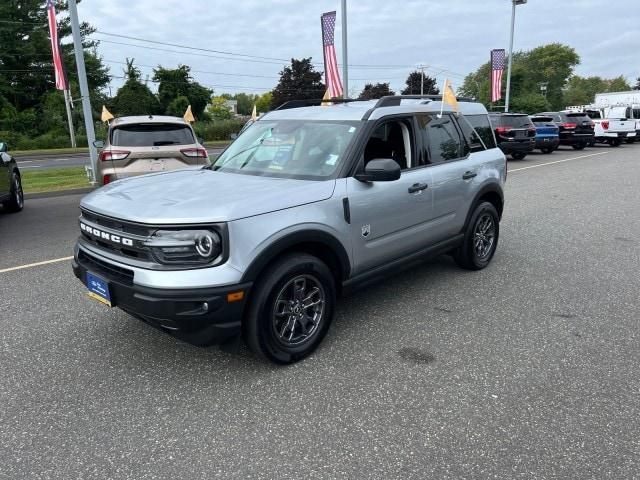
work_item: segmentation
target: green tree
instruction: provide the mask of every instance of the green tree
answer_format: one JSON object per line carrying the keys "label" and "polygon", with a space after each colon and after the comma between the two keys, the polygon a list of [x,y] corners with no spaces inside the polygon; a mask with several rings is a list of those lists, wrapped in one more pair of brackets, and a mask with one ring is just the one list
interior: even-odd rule
{"label": "green tree", "polygon": [[[178,96],[171,101],[168,106],[165,113],[171,116],[182,117],[187,109],[189,105],[189,100],[186,96]],[[193,106],[192,109],[193,112]],[[195,118],[195,112],[194,115]]]}
{"label": "green tree", "polygon": [[[43,96],[55,88],[54,70],[51,53],[45,2],[40,0],[3,0],[0,4],[0,19],[4,20],[0,26],[0,65],[3,69],[0,73],[0,93],[19,111],[30,108],[40,109]],[[89,89],[93,93],[107,85],[109,81],[108,70],[95,52],[98,42],[87,37],[96,30],[84,22],[81,28]],[[58,0],[56,5],[59,27],[58,32],[61,45],[61,51],[74,96],[78,98],[76,70],[72,44],[67,41],[71,34],[69,19],[65,14],[67,10],[66,2]]]}
{"label": "green tree", "polygon": [[638,77],[635,85],[633,88],[635,90],[640,90],[640,77]]}
{"label": "green tree", "polygon": [[280,80],[272,92],[272,97],[271,104],[272,108],[276,108],[286,102],[291,100],[314,99],[318,99],[323,98],[326,88],[322,80],[322,73],[315,70],[310,58],[305,58],[298,60],[291,58],[291,65],[284,68],[280,73]]}
{"label": "green tree", "polygon": [[375,83],[377,84],[366,83],[364,87],[358,98],[361,100],[365,100],[378,99],[390,95],[395,95],[395,92],[390,89],[390,83]]}
{"label": "green tree", "polygon": [[[580,58],[573,48],[557,43],[553,43],[535,48],[529,51],[518,52],[513,55],[513,62],[511,82],[511,95],[513,99],[540,92],[540,84],[546,84],[547,88],[546,96],[551,108],[556,109],[563,108],[564,104],[563,90],[574,69],[580,63]],[[490,108],[490,66],[488,62],[479,67],[477,71],[468,75],[459,91],[459,95],[475,97]],[[534,97],[528,97],[531,101]],[[504,80],[506,84],[506,75]]]}
{"label": "green tree", "polygon": [[272,98],[272,92],[266,92],[258,97],[256,100],[256,109],[258,113],[265,113],[271,110]]}
{"label": "green tree", "polygon": [[422,86],[422,90],[425,95],[430,94],[439,94],[440,92],[436,84],[436,79],[425,75],[423,80],[421,71],[415,71],[410,73],[406,80],[406,87],[401,91],[402,95],[416,95],[421,94],[421,84]]}
{"label": "green tree", "polygon": [[140,70],[133,65],[134,59],[127,59],[124,72],[126,80],[124,84],[118,91],[112,102],[113,113],[118,116],[137,115],[147,115],[161,113],[159,103],[156,97],[146,85],[140,81]]}
{"label": "green tree", "polygon": [[547,99],[542,94],[533,92],[526,94],[522,94],[514,98],[511,102],[510,110],[514,112],[532,114],[545,111],[549,111],[551,107]]}
{"label": "green tree", "polygon": [[598,76],[582,77],[575,75],[568,80],[566,88],[564,92],[564,106],[590,104],[594,102],[596,93],[620,91],[625,91],[631,88],[626,79],[622,76],[611,79],[604,79]]}
{"label": "green tree", "polygon": [[226,120],[231,118],[232,114],[228,107],[227,108],[226,102],[228,99],[223,96],[213,97],[207,109],[209,114],[215,119],[220,120]]}
{"label": "green tree", "polygon": [[625,78],[621,75],[608,81],[609,85],[608,86],[608,92],[613,92],[626,91],[631,90],[631,87]]}
{"label": "green tree", "polygon": [[201,120],[214,90],[205,87],[194,81],[190,76],[190,67],[181,64],[177,69],[166,69],[159,65],[154,71],[153,81],[158,83],[158,97],[162,110],[168,113],[168,107],[177,97],[182,96],[186,97],[191,105],[193,114]]}

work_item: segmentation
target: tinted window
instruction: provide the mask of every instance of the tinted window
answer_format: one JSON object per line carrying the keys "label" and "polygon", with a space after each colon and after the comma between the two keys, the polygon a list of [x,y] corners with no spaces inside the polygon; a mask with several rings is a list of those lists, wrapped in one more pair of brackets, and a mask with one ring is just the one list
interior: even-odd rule
{"label": "tinted window", "polygon": [[[471,152],[483,150],[482,143],[483,142],[487,149],[495,148],[495,139],[492,128],[487,115],[480,114],[478,115],[467,115],[459,117],[458,122],[469,147]],[[482,142],[479,141],[478,136],[482,139]]]}
{"label": "tinted window", "polygon": [[111,136],[111,146],[118,146],[141,147],[153,146],[174,145],[187,145],[196,143],[191,129],[187,125],[165,124],[136,124],[134,125],[126,125],[113,129]]}
{"label": "tinted window", "polygon": [[[589,111],[588,115],[584,113],[569,113],[565,115],[566,121],[576,123],[580,123],[584,121],[590,122],[590,118],[601,118],[598,111]],[[592,116],[592,114],[596,115],[598,116]]]}
{"label": "tinted window", "polygon": [[553,121],[553,117],[549,116],[537,116],[535,117],[531,117],[532,122],[535,124],[544,124],[549,123]]}
{"label": "tinted window", "polygon": [[459,134],[453,119],[450,115],[444,114],[441,119],[434,115],[426,115],[418,117],[420,127],[423,137],[425,146],[427,150],[430,163],[437,163],[451,160],[462,157],[462,142]]}
{"label": "tinted window", "polygon": [[492,116],[492,123],[494,127],[505,126],[503,127],[522,128],[533,127],[532,123],[530,119],[527,115],[500,115],[496,116]]}
{"label": "tinted window", "polygon": [[640,119],[640,108],[633,108],[633,118],[636,119]]}

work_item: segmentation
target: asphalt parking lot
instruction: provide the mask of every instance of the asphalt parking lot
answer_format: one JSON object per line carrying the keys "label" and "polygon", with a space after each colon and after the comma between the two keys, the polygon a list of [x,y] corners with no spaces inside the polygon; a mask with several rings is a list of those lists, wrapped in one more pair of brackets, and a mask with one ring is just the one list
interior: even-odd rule
{"label": "asphalt parking lot", "polygon": [[462,272],[447,256],[420,266],[343,300],[327,340],[310,359],[289,367],[275,367],[252,356],[245,347],[235,354],[189,346],[117,311],[87,300],[67,260],[23,269],[7,269],[69,256],[77,233],[78,196],[32,199],[20,215],[0,215],[0,478],[292,478],[594,478],[637,478],[640,471],[640,214],[640,146],[624,145],[619,148],[592,148],[579,152],[563,150],[510,163],[500,242],[493,264],[483,272]]}

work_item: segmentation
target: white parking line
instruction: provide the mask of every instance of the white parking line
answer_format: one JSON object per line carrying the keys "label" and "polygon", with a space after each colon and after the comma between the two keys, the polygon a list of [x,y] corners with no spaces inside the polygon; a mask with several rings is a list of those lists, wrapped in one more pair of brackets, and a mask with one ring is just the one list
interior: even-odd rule
{"label": "white parking line", "polygon": [[18,266],[4,269],[0,269],[0,273],[5,273],[25,269],[46,265],[67,261],[73,259],[73,255],[68,257],[66,257],[55,259],[39,262]]}
{"label": "white parking line", "polygon": [[603,151],[605,152],[600,152],[591,154],[583,155],[566,159],[556,161],[548,162],[541,164],[524,167],[508,170],[508,173],[535,168],[541,167],[554,164],[562,163],[574,160],[591,157],[611,153],[607,151]]}
{"label": "white parking line", "polygon": [[19,166],[20,169],[35,168],[40,168],[43,166],[39,165],[31,165],[29,166]]}

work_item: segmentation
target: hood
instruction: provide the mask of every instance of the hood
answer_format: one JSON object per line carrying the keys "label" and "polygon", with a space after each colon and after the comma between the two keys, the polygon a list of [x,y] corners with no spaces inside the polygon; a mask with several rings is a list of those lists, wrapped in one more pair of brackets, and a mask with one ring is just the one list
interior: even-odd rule
{"label": "hood", "polygon": [[184,170],[141,176],[118,181],[101,188],[83,198],[81,206],[96,213],[134,222],[157,224],[209,223],[229,221],[285,209],[330,198],[334,192],[335,180],[315,181],[279,178],[227,173],[200,169],[196,170]]}

